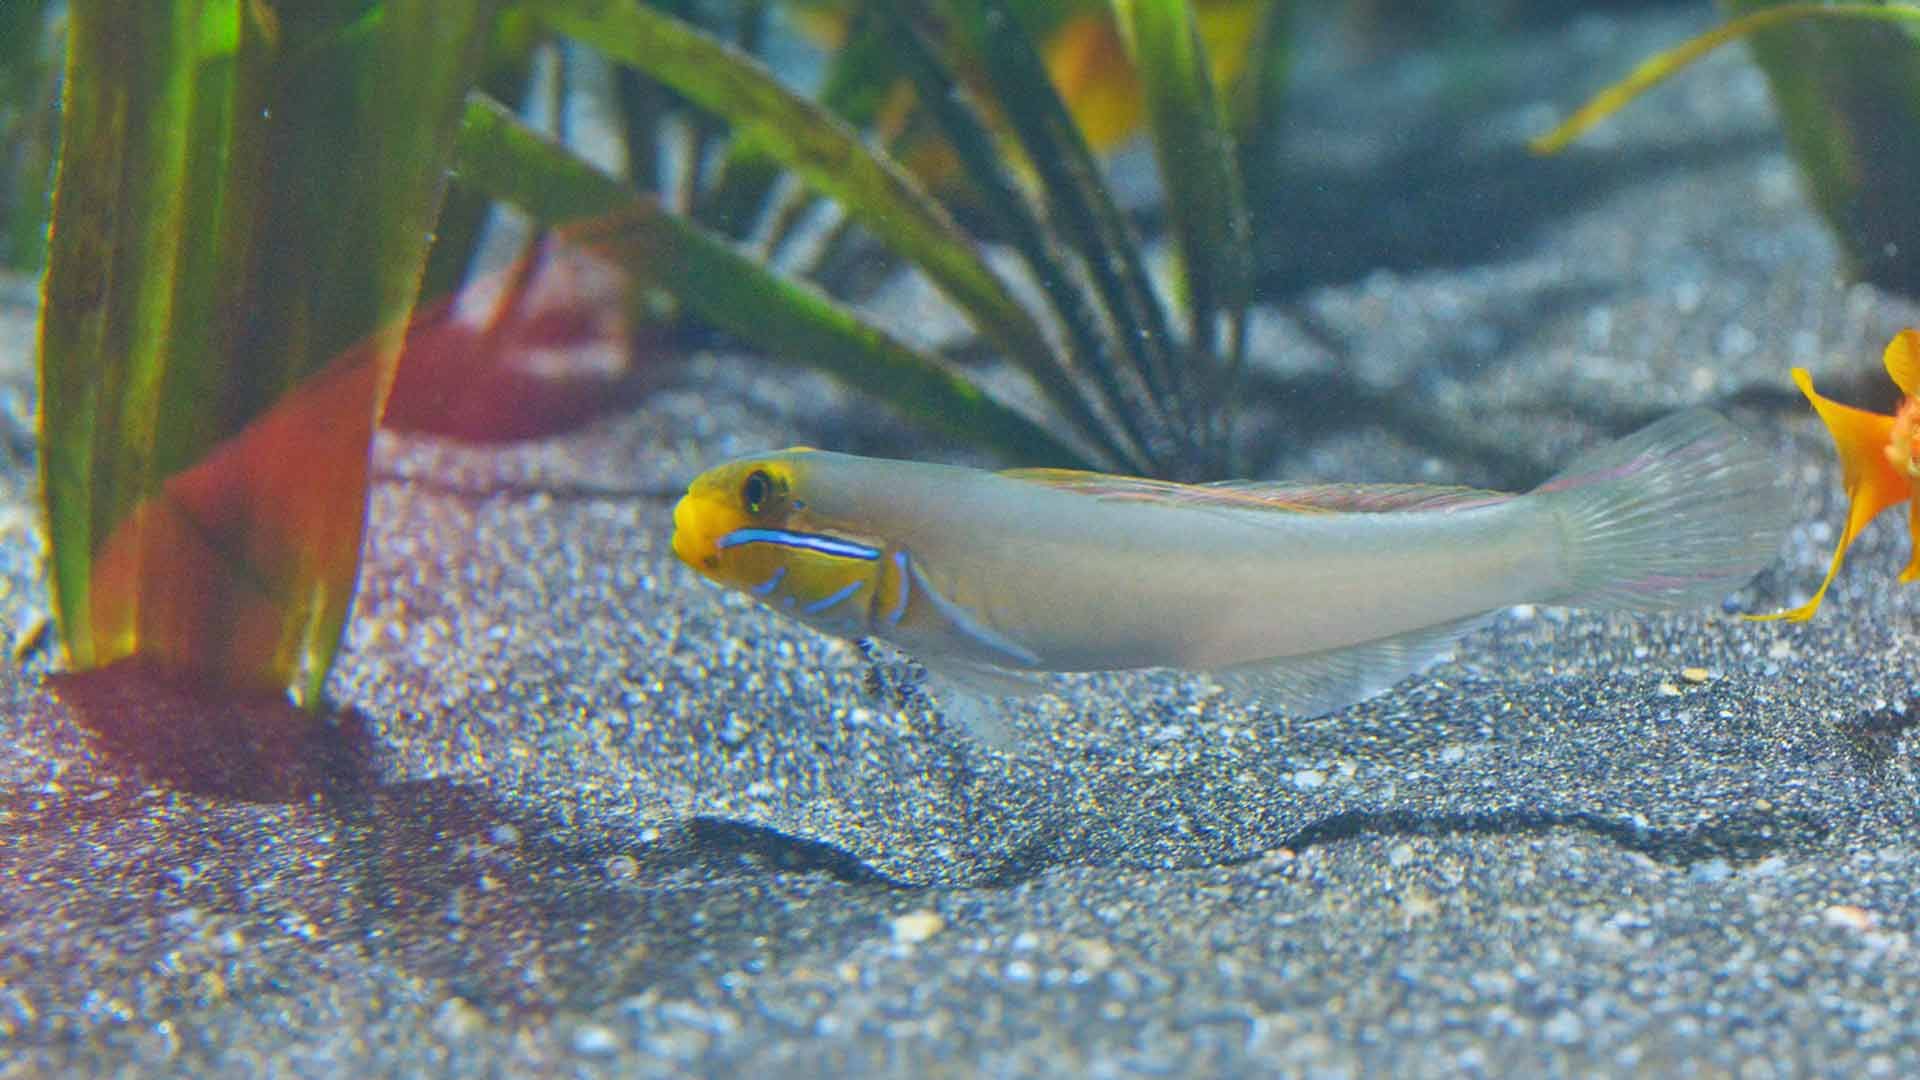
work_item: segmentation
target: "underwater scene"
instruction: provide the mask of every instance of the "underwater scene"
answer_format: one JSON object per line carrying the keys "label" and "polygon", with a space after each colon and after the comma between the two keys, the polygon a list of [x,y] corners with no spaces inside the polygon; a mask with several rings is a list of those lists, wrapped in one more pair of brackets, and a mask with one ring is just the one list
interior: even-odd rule
{"label": "underwater scene", "polygon": [[0,0],[0,921],[0,1076],[1920,1076],[1920,273],[1920,4],[1683,0],[1304,4],[1251,0]]}

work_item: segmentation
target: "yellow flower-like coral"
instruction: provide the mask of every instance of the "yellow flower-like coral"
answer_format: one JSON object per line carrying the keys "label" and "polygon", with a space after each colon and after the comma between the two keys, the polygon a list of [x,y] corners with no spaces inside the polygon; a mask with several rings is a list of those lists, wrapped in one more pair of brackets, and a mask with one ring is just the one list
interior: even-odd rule
{"label": "yellow flower-like coral", "polygon": [[1906,583],[1920,577],[1920,330],[1904,329],[1889,342],[1883,357],[1887,373],[1904,394],[1896,413],[1890,416],[1846,406],[1816,393],[1809,372],[1797,367],[1791,375],[1828,428],[1836,447],[1850,504],[1847,519],[1826,576],[1816,593],[1805,605],[1758,618],[1802,621],[1812,617],[1838,572],[1848,548],[1869,521],[1887,509],[1904,502],[1909,506],[1909,532],[1915,539],[1915,553],[1898,580]]}

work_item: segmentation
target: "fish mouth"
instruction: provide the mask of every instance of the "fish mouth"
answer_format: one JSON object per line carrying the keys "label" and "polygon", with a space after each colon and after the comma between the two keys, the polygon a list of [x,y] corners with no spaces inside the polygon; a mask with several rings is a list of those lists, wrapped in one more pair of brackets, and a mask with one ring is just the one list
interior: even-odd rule
{"label": "fish mouth", "polygon": [[718,567],[717,547],[712,530],[705,525],[714,517],[705,505],[707,501],[690,493],[677,502],[674,512],[673,552],[684,564],[704,572],[710,572]]}

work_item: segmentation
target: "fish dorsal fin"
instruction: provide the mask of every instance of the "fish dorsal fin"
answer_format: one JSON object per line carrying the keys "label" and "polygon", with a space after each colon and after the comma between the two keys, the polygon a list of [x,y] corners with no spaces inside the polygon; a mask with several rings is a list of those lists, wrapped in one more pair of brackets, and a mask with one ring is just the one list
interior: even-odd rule
{"label": "fish dorsal fin", "polygon": [[1501,503],[1514,498],[1513,494],[1461,486],[1408,484],[1308,484],[1304,483],[1231,481],[1217,484],[1202,485],[1201,490],[1272,503],[1278,508],[1294,508],[1323,512],[1358,513],[1408,512],[1452,510]]}
{"label": "fish dorsal fin", "polygon": [[1365,643],[1314,653],[1243,664],[1210,672],[1226,688],[1242,692],[1301,717],[1318,716],[1374,696],[1449,657],[1458,638],[1489,621],[1493,613],[1483,613],[1463,619]]}
{"label": "fish dorsal fin", "polygon": [[1103,499],[1160,502],[1179,505],[1292,513],[1370,513],[1454,510],[1503,502],[1515,497],[1511,494],[1459,486],[1404,484],[1324,484],[1260,481],[1232,481],[1204,484],[1190,484],[1064,469],[1015,469],[1000,474],[1007,477]]}

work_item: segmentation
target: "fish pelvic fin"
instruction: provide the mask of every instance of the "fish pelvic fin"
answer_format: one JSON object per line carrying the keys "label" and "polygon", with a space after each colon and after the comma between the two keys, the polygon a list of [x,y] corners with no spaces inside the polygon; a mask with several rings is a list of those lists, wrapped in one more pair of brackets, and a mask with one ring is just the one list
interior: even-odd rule
{"label": "fish pelvic fin", "polygon": [[1589,452],[1532,493],[1558,515],[1563,531],[1566,589],[1552,601],[1574,606],[1637,611],[1675,610],[1715,603],[1746,582],[1777,554],[1791,518],[1790,496],[1778,465],[1724,418],[1703,408],[1671,415],[1623,439]]}
{"label": "fish pelvic fin", "polygon": [[927,684],[942,716],[964,728],[971,736],[992,749],[1014,753],[1027,745],[1011,724],[1006,705],[1009,700],[1024,699],[1048,693],[1050,688],[1032,673],[958,659],[944,657],[920,662],[927,672]]}
{"label": "fish pelvic fin", "polygon": [[1239,692],[1300,717],[1311,717],[1328,713],[1377,695],[1449,658],[1459,638],[1489,621],[1493,613],[1483,614],[1355,645],[1215,669],[1210,674],[1228,690]]}

